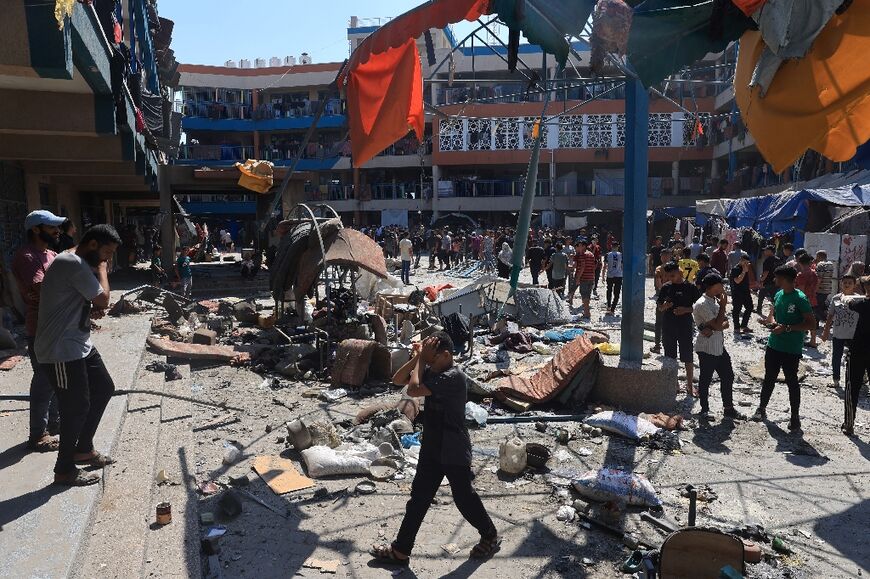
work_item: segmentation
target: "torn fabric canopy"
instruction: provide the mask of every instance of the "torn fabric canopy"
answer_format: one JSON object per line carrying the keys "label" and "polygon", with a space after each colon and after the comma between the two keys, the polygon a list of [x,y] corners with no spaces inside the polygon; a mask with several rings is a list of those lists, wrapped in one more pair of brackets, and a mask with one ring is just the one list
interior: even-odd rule
{"label": "torn fabric canopy", "polygon": [[710,1],[664,0],[647,0],[635,8],[628,45],[628,60],[645,87],[656,84],[682,68],[699,60],[707,54],[721,52],[733,41],[737,39],[754,24],[753,20],[745,15],[732,2],[720,3]]}
{"label": "torn fabric canopy", "polygon": [[811,149],[834,161],[847,161],[854,156],[858,147],[870,139],[870,67],[860,65],[870,53],[870,0],[857,0],[841,15],[835,15],[817,38],[805,58],[784,63],[762,99],[758,88],[750,89],[748,85],[765,45],[759,32],[748,32],[742,37],[734,85],[736,99],[743,119],[756,141],[756,146],[777,173],[781,173],[798,159],[807,149]]}
{"label": "torn fabric canopy", "polygon": [[391,48],[354,68],[348,74],[348,110],[354,166],[360,166],[403,137],[411,130],[415,132],[418,140],[422,141],[424,136],[423,91],[421,64],[415,39],[411,39],[399,48]]}
{"label": "torn fabric canopy", "polygon": [[354,166],[361,166],[411,130],[416,132],[418,139],[423,140],[424,132],[422,69],[415,40],[431,28],[442,28],[463,20],[475,20],[488,12],[489,0],[432,0],[397,17],[367,37],[354,51],[345,70],[338,79],[340,84],[347,83],[348,110]]}

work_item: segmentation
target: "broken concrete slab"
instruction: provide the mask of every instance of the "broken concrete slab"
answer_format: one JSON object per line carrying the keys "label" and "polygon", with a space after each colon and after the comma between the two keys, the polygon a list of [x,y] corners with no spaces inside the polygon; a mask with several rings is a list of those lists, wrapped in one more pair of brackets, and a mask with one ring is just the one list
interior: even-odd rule
{"label": "broken concrete slab", "polygon": [[228,362],[249,360],[253,356],[270,347],[268,346],[247,345],[243,346],[232,346],[192,344],[177,342],[171,340],[148,337],[147,342],[148,346],[161,355],[189,360],[212,360]]}
{"label": "broken concrete slab", "polygon": [[602,366],[599,370],[597,381],[590,394],[590,399],[634,413],[644,412],[653,413],[672,411],[676,405],[679,388],[678,383],[678,363],[674,360],[664,358],[661,369],[644,366],[636,363],[620,362],[618,366]]}

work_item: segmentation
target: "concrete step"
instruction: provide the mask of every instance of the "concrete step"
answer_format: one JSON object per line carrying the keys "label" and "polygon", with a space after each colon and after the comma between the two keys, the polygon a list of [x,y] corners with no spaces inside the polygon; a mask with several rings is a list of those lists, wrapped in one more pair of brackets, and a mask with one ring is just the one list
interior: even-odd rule
{"label": "concrete step", "polygon": [[[28,402],[14,400],[14,411],[4,419],[0,434],[0,565],[0,576],[12,578],[23,577],[59,578],[71,576],[76,568],[95,508],[103,491],[103,485],[70,489],[52,485],[55,453],[27,454],[24,443],[27,434]],[[105,318],[99,322],[103,329],[93,334],[93,341],[100,352],[118,389],[129,389],[136,376],[150,324],[146,316],[127,316],[123,318]],[[113,454],[126,410],[126,396],[116,396],[108,405],[95,439],[95,448],[104,453]],[[2,395],[27,396],[32,373],[29,364],[24,363],[2,376]],[[0,409],[1,414],[12,406],[5,403]]]}

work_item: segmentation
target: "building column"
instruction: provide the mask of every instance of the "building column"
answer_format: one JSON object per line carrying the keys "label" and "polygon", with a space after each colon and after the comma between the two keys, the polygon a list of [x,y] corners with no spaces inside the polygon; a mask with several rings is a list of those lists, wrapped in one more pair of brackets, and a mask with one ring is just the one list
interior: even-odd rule
{"label": "building column", "polygon": [[41,185],[45,183],[46,179],[43,175],[35,175],[25,174],[25,188],[27,207],[28,213],[42,208],[41,195],[40,191]]}
{"label": "building column", "polygon": [[433,164],[432,169],[433,180],[431,205],[432,211],[432,219],[433,221],[439,217],[439,185],[441,177],[441,171],[439,166]]}
{"label": "building column", "polygon": [[679,161],[672,161],[672,178],[674,182],[673,190],[672,191],[672,195],[679,195],[680,191],[680,180]]}
{"label": "building column", "polygon": [[158,182],[160,198],[160,214],[162,217],[161,230],[162,262],[164,270],[168,272],[172,271],[175,262],[176,236],[173,201],[172,198],[171,181],[168,166],[162,165],[158,167]]}
{"label": "building column", "polygon": [[714,179],[718,178],[720,175],[719,159],[713,159],[711,166],[711,178]]}
{"label": "building column", "polygon": [[[260,151],[260,136],[259,131],[255,130],[253,133],[253,158],[258,160],[262,158]],[[258,108],[259,104],[259,90],[252,90],[252,117],[254,112]]]}
{"label": "building column", "polygon": [[626,114],[624,232],[623,254],[625,258],[625,270],[622,307],[621,362],[641,363],[643,358],[643,344],[646,272],[647,222],[648,147],[649,107],[648,93],[638,78],[626,79],[626,97],[625,106]]}

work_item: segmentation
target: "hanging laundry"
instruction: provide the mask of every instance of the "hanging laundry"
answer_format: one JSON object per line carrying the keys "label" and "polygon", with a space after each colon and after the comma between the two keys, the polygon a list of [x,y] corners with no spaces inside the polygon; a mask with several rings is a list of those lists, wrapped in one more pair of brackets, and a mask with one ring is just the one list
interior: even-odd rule
{"label": "hanging laundry", "polygon": [[625,55],[628,47],[628,39],[631,27],[633,9],[622,0],[598,0],[593,15],[593,25],[591,37],[591,61],[590,65],[594,74],[603,74],[607,53],[615,53],[619,55]]}
{"label": "hanging laundry", "polygon": [[680,69],[699,60],[707,54],[721,52],[733,41],[738,39],[747,30],[754,27],[754,22],[729,0],[698,1],[684,0],[647,0],[635,7],[628,44],[628,59],[646,88],[656,84]]}
{"label": "hanging laundry", "polygon": [[759,86],[761,97],[765,95],[778,70],[785,60],[804,57],[817,37],[843,2],[843,0],[769,0],[751,16],[757,23],[762,37],[766,45],[757,63],[750,82],[751,87]]}
{"label": "hanging laundry", "polygon": [[817,38],[805,58],[787,63],[778,72],[765,97],[761,98],[758,88],[753,89],[748,86],[754,70],[766,46],[759,32],[747,32],[741,40],[734,86],[736,99],[742,118],[754,137],[759,150],[778,175],[796,161],[807,149],[811,149],[836,162],[846,162],[854,156],[858,147],[870,139],[870,67],[858,65],[870,55],[870,0],[856,0],[843,15],[835,15]]}

